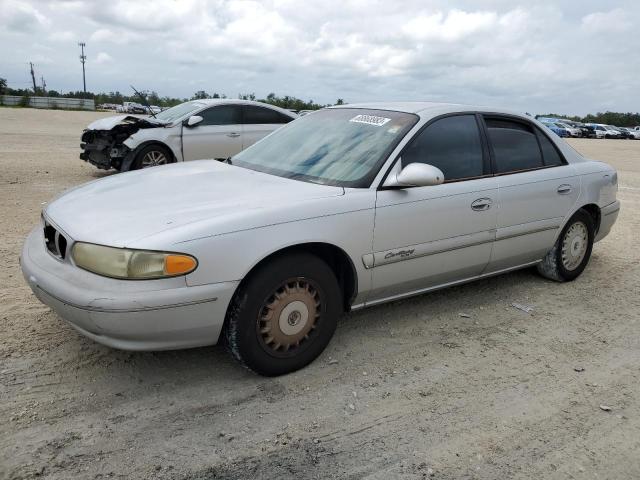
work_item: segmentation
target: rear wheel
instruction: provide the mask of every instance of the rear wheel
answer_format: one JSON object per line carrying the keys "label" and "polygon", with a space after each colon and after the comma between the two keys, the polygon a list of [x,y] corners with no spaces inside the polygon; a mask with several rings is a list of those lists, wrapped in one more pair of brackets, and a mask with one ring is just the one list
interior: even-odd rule
{"label": "rear wheel", "polygon": [[173,162],[173,157],[168,149],[162,145],[152,144],[140,150],[133,163],[133,169],[141,169],[168,164]]}
{"label": "rear wheel", "polygon": [[538,272],[546,278],[561,282],[574,280],[583,272],[590,258],[595,234],[595,226],[592,216],[583,210],[578,210],[567,223],[553,248],[537,266]]}
{"label": "rear wheel", "polygon": [[257,373],[268,376],[280,375],[300,369],[315,359],[326,347],[333,335],[342,306],[342,297],[335,274],[326,263],[314,255],[303,253],[296,253],[275,258],[257,269],[235,295],[228,312],[223,334],[228,348],[233,356],[244,365]]}

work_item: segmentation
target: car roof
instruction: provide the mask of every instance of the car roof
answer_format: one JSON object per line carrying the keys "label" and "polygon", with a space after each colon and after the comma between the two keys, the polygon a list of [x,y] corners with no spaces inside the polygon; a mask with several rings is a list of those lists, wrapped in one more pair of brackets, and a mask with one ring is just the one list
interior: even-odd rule
{"label": "car roof", "polygon": [[349,104],[329,107],[330,108],[350,108],[371,109],[395,111],[407,113],[419,114],[421,116],[427,116],[458,112],[467,112],[474,111],[492,113],[500,113],[521,116],[527,116],[524,113],[513,110],[495,107],[449,103],[410,101],[412,102],[373,102]]}
{"label": "car roof", "polygon": [[252,105],[264,107],[273,109],[283,113],[287,114],[292,117],[298,116],[292,111],[269,104],[266,103],[248,100],[226,98],[224,99],[197,99],[191,100],[188,102],[201,104],[204,106],[208,106],[228,104],[233,104]]}

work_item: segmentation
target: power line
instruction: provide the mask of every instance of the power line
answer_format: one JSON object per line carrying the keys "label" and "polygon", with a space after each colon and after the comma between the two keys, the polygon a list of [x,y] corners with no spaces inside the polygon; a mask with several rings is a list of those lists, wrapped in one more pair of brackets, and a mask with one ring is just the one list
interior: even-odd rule
{"label": "power line", "polygon": [[85,62],[87,57],[84,53],[84,48],[87,44],[84,42],[80,42],[77,44],[81,47],[81,51],[80,60],[82,64],[83,78],[83,90],[86,95],[86,89],[85,68]]}

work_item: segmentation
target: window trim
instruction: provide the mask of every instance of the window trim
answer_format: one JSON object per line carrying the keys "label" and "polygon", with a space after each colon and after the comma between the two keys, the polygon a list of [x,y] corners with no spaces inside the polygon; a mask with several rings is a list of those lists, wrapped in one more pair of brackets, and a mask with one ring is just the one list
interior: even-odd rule
{"label": "window trim", "polygon": [[[392,186],[384,186],[386,179],[406,151],[417,138],[431,125],[436,122],[445,118],[457,116],[473,116],[476,122],[481,143],[483,168],[483,175],[479,176],[461,178],[452,180],[445,180],[442,184],[454,183],[492,177],[493,173],[489,152],[488,140],[481,124],[480,123],[479,112],[475,111],[461,111],[459,112],[453,112],[442,114],[432,118],[416,131],[412,137],[405,144],[392,162],[378,185],[377,190],[389,190],[398,189],[398,187]],[[424,188],[417,186],[407,186],[401,188]]]}
{"label": "window trim", "polygon": [[[556,168],[562,166],[566,166],[568,163],[565,157],[552,139],[531,121],[514,115],[488,112],[482,112],[480,115],[484,131],[488,142],[491,160],[491,167],[494,177],[502,176],[528,172],[551,168]],[[498,173],[495,161],[495,153],[488,134],[488,128],[485,121],[486,118],[501,119],[510,121],[530,127],[535,135],[542,162],[541,166],[532,168],[515,170],[507,172]],[[545,135],[559,155],[562,162],[560,165],[546,165],[539,137],[539,134]]]}

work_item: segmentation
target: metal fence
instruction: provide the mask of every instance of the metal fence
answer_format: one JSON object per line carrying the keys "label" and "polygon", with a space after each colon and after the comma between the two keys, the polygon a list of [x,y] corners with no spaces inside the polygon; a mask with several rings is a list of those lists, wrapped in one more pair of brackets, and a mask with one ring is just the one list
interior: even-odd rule
{"label": "metal fence", "polygon": [[[70,109],[95,110],[95,103],[93,99],[66,98],[62,97],[39,97],[37,96],[27,97],[4,95],[0,97],[2,105],[11,106],[15,106],[20,105],[35,108],[60,109]],[[24,104],[28,99],[28,104]]]}

